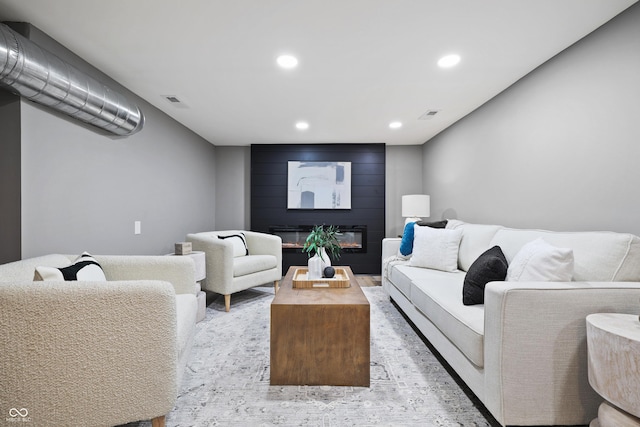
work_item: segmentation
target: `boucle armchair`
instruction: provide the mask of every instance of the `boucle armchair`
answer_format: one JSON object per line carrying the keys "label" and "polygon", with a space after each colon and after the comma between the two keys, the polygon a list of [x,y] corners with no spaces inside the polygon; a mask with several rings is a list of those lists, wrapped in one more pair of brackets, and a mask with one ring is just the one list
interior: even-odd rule
{"label": "boucle armchair", "polygon": [[273,281],[277,291],[278,282],[282,277],[282,239],[278,236],[257,232],[237,230],[223,230],[188,234],[186,240],[192,243],[193,250],[204,251],[206,258],[206,277],[202,289],[224,295],[226,312],[230,310],[230,294],[268,283]]}
{"label": "boucle armchair", "polygon": [[189,257],[139,256],[95,256],[108,281],[59,281],[33,282],[34,269],[41,266],[62,267],[68,265],[73,258],[65,255],[46,255],[0,266],[0,406],[4,418],[15,416],[12,421],[31,421],[38,426],[110,426],[151,419],[154,427],[164,425],[165,415],[173,409],[177,398],[178,385],[183,373],[193,340],[197,310],[193,262]]}

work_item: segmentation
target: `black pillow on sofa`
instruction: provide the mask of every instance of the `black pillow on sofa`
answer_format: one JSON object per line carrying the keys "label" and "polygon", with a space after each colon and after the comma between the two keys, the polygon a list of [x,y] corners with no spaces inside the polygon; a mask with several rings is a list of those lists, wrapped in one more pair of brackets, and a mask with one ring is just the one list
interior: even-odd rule
{"label": "black pillow on sofa", "polygon": [[471,265],[465,277],[463,287],[463,305],[484,304],[484,288],[487,283],[493,281],[504,281],[507,273],[508,265],[505,255],[499,246],[494,246],[483,253]]}
{"label": "black pillow on sofa", "polygon": [[432,222],[422,221],[417,221],[416,224],[420,226],[428,226],[432,228],[446,228],[446,226],[448,222],[448,220],[444,220]]}

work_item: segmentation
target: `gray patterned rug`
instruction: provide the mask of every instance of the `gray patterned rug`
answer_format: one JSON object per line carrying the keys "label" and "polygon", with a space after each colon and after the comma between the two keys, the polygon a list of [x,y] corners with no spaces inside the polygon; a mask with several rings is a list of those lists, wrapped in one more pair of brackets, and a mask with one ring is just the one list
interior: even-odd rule
{"label": "gray patterned rug", "polygon": [[[371,304],[371,384],[370,388],[356,387],[301,386],[269,386],[269,317],[273,288],[257,288],[233,295],[230,313],[225,313],[223,301],[215,299],[208,306],[205,320],[198,323],[194,346],[175,409],[167,415],[167,427],[204,426],[426,426],[492,426],[497,425],[481,404],[457,383],[398,311],[380,286],[362,288]],[[143,422],[127,425],[143,427],[151,424]]]}

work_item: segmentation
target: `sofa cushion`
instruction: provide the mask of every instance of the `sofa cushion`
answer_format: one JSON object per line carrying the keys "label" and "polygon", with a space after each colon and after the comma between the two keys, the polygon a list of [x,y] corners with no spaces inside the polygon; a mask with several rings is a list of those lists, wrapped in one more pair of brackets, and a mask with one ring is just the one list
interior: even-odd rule
{"label": "sofa cushion", "polygon": [[463,287],[463,305],[484,304],[484,290],[487,283],[493,281],[504,281],[507,274],[508,266],[507,261],[500,247],[494,246],[483,253],[470,267],[465,277]]}
{"label": "sofa cushion", "polygon": [[36,266],[33,281],[107,281],[101,266],[89,253],[85,252],[77,257],[71,265],[59,268],[46,266]]}
{"label": "sofa cushion", "polygon": [[414,234],[415,226],[427,226],[433,228],[445,228],[447,224],[448,220],[441,220],[443,221],[429,222],[423,221],[409,222],[405,225],[400,245],[399,251],[399,255],[406,257],[410,256],[413,252],[414,240]]}
{"label": "sofa cushion", "polygon": [[498,231],[492,240],[491,245],[500,245],[509,263],[523,245],[541,236],[549,244],[559,247],[572,248],[574,257],[573,281],[640,281],[640,239],[636,236],[624,233],[604,232],[556,232],[540,230],[511,229],[505,228]]}
{"label": "sofa cushion", "polygon": [[[387,279],[402,293],[410,300],[411,278],[405,274],[406,269],[396,268],[398,266],[409,265],[409,261],[395,257],[391,257],[387,259],[385,266],[386,268]],[[416,268],[408,270],[417,270]]]}
{"label": "sofa cushion", "polygon": [[413,266],[433,269],[445,271],[456,271],[458,264],[458,251],[462,233],[460,230],[437,229],[429,227],[414,226],[414,248],[410,264]]}
{"label": "sofa cushion", "polygon": [[412,303],[419,310],[439,329],[445,334],[448,338],[474,365],[482,367],[484,363],[483,349],[484,343],[484,305],[463,305],[461,297],[465,273],[460,271],[454,273],[406,266],[396,266],[395,269],[400,270],[412,281],[410,294]]}
{"label": "sofa cushion", "polygon": [[249,254],[248,248],[246,242],[246,238],[244,233],[234,233],[236,234],[224,235],[218,235],[218,238],[233,243],[233,257],[240,257],[245,256]]}
{"label": "sofa cushion", "polygon": [[446,228],[451,229],[462,230],[462,238],[460,244],[458,259],[459,269],[464,271],[468,271],[473,262],[484,252],[488,249],[494,246],[491,242],[497,232],[504,227],[497,225],[472,224],[457,220],[449,220]]}
{"label": "sofa cushion", "polygon": [[506,279],[508,281],[554,281],[567,282],[572,280],[574,267],[574,260],[572,248],[559,248],[549,244],[541,238],[539,238],[524,245],[521,249],[515,256],[509,266]]}
{"label": "sofa cushion", "polygon": [[238,277],[254,273],[272,269],[277,267],[277,260],[275,256],[271,255],[247,255],[247,256],[235,258],[233,264],[233,276]]}

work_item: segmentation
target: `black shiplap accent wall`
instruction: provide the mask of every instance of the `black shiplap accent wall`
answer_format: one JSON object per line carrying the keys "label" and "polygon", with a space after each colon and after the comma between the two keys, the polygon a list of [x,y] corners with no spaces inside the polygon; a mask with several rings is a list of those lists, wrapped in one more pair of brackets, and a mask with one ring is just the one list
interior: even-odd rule
{"label": "black shiplap accent wall", "polygon": [[[277,145],[251,145],[251,230],[268,232],[270,226],[287,225],[323,224],[330,225],[367,225],[367,253],[346,253],[344,250],[336,265],[349,265],[356,274],[380,274],[381,264],[381,248],[385,227],[385,144],[308,144],[298,145],[281,144]],[[351,162],[352,201],[350,210],[287,210],[287,169],[288,161],[338,161]],[[284,272],[292,265],[306,265],[307,255],[301,251],[293,252],[283,251],[283,266]]]}

